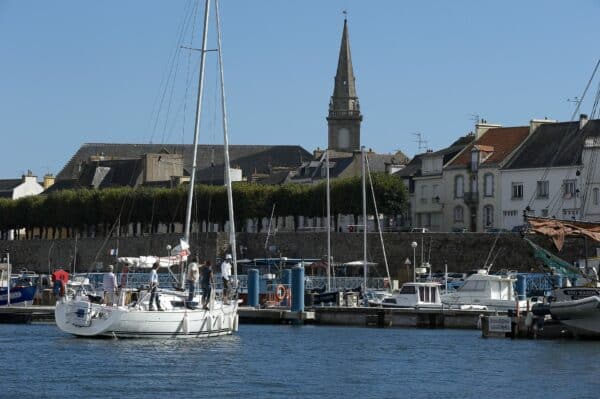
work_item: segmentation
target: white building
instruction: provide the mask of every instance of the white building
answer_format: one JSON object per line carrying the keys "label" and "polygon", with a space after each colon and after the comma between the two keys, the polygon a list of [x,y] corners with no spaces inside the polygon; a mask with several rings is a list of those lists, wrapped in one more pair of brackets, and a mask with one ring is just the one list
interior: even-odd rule
{"label": "white building", "polygon": [[548,123],[554,121],[533,121],[532,124],[542,122],[509,162],[501,170],[501,187],[502,228],[511,229],[524,223],[523,215],[525,211],[532,216],[591,221],[600,221],[600,143],[600,120],[589,120],[583,114],[578,122]]}
{"label": "white building", "polygon": [[[21,179],[0,179],[0,198],[17,199],[28,196],[37,195],[44,191],[44,187],[37,182],[37,177],[33,175],[31,171],[28,171],[27,175],[23,175]],[[14,231],[8,231],[8,237],[3,237],[4,239],[8,238],[10,240],[14,239]]]}

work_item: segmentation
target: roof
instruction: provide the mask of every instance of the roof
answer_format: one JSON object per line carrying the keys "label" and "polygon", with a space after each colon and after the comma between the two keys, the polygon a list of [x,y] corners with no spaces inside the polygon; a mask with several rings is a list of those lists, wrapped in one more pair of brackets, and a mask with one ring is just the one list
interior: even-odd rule
{"label": "roof", "polygon": [[466,134],[468,135],[462,136],[450,145],[449,147],[433,152],[424,153],[415,155],[415,156],[405,168],[395,173],[397,175],[404,178],[418,177],[421,176],[422,158],[426,156],[443,156],[443,162],[444,166],[448,162],[470,143],[474,140],[474,135],[470,134]]}
{"label": "roof", "polygon": [[[143,154],[158,153],[183,154],[184,167],[188,172],[191,168],[193,153],[193,144],[135,144],[103,143],[87,143],[82,145],[57,175],[55,180],[77,179],[81,172],[81,166],[93,156],[103,156],[105,160],[112,159],[139,159]],[[272,167],[285,167],[294,168],[304,160],[311,159],[312,155],[300,146],[294,145],[229,145],[231,167],[241,167],[243,176],[247,177],[255,173],[268,173]],[[224,165],[223,145],[199,145],[197,161],[198,165],[198,172],[209,168],[213,165]]]}
{"label": "roof", "polygon": [[22,179],[0,179],[0,198],[12,198],[13,196],[13,190],[23,182]]}
{"label": "roof", "polygon": [[466,167],[470,164],[471,158],[471,151],[475,145],[481,151],[491,153],[481,163],[481,165],[496,165],[500,164],[526,139],[529,134],[529,126],[521,126],[517,127],[506,127],[492,128],[488,130],[471,144],[467,145],[464,149],[448,166],[452,168],[455,167]]}
{"label": "roof", "polygon": [[396,172],[395,175],[402,177],[415,177],[420,176],[421,172],[422,160],[423,154],[417,154],[406,166],[406,167]]}
{"label": "roof", "polygon": [[549,123],[539,126],[503,169],[542,168],[562,166],[569,166],[581,164],[581,159],[585,138],[600,137],[600,120],[589,120],[582,130],[579,129],[579,121],[555,123]]}

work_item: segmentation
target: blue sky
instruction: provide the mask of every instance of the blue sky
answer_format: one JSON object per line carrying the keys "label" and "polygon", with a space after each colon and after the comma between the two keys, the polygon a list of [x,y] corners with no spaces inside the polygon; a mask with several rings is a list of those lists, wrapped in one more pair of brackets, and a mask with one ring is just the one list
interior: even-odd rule
{"label": "blue sky", "polygon": [[[221,0],[225,66],[231,144],[299,144],[310,150],[327,145],[326,109],[332,92],[343,21],[342,10],[348,10],[351,48],[358,92],[363,113],[362,144],[379,152],[401,150],[411,156],[419,151],[412,133],[421,132],[429,148],[440,149],[474,128],[473,114],[506,126],[525,125],[531,118],[569,119],[575,106],[566,99],[580,96],[598,58],[600,1],[496,1],[302,0]],[[193,25],[194,0],[65,1],[0,0],[0,128],[3,144],[0,159],[0,178],[17,177],[29,168],[40,177],[47,172],[57,174],[80,145],[86,142],[191,143],[198,54],[178,47],[190,44],[191,26],[195,26],[194,46],[199,46],[201,11]],[[216,84],[216,53],[208,53],[204,119],[201,143],[221,143]],[[581,110],[590,112],[595,86]],[[215,33],[212,29],[208,40],[214,48]]]}

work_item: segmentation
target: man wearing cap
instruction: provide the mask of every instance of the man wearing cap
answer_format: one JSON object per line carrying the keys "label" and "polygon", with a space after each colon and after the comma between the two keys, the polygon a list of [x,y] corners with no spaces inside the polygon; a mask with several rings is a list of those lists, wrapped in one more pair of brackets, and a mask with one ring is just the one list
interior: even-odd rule
{"label": "man wearing cap", "polygon": [[110,306],[114,305],[115,301],[115,295],[117,288],[117,283],[115,274],[113,272],[114,268],[112,264],[107,267],[108,272],[104,274],[103,278],[103,282],[104,298],[106,304]]}
{"label": "man wearing cap", "polygon": [[230,282],[232,265],[231,264],[232,257],[231,254],[226,254],[225,259],[221,265],[221,273],[223,284],[223,299],[224,303],[228,303],[229,296]]}

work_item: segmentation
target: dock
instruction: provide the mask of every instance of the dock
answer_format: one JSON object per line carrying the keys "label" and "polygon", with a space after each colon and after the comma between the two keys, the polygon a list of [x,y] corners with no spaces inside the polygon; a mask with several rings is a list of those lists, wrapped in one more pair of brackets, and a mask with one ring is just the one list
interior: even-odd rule
{"label": "dock", "polygon": [[54,306],[31,305],[29,306],[8,306],[0,307],[0,323],[26,324],[33,323],[54,323]]}

